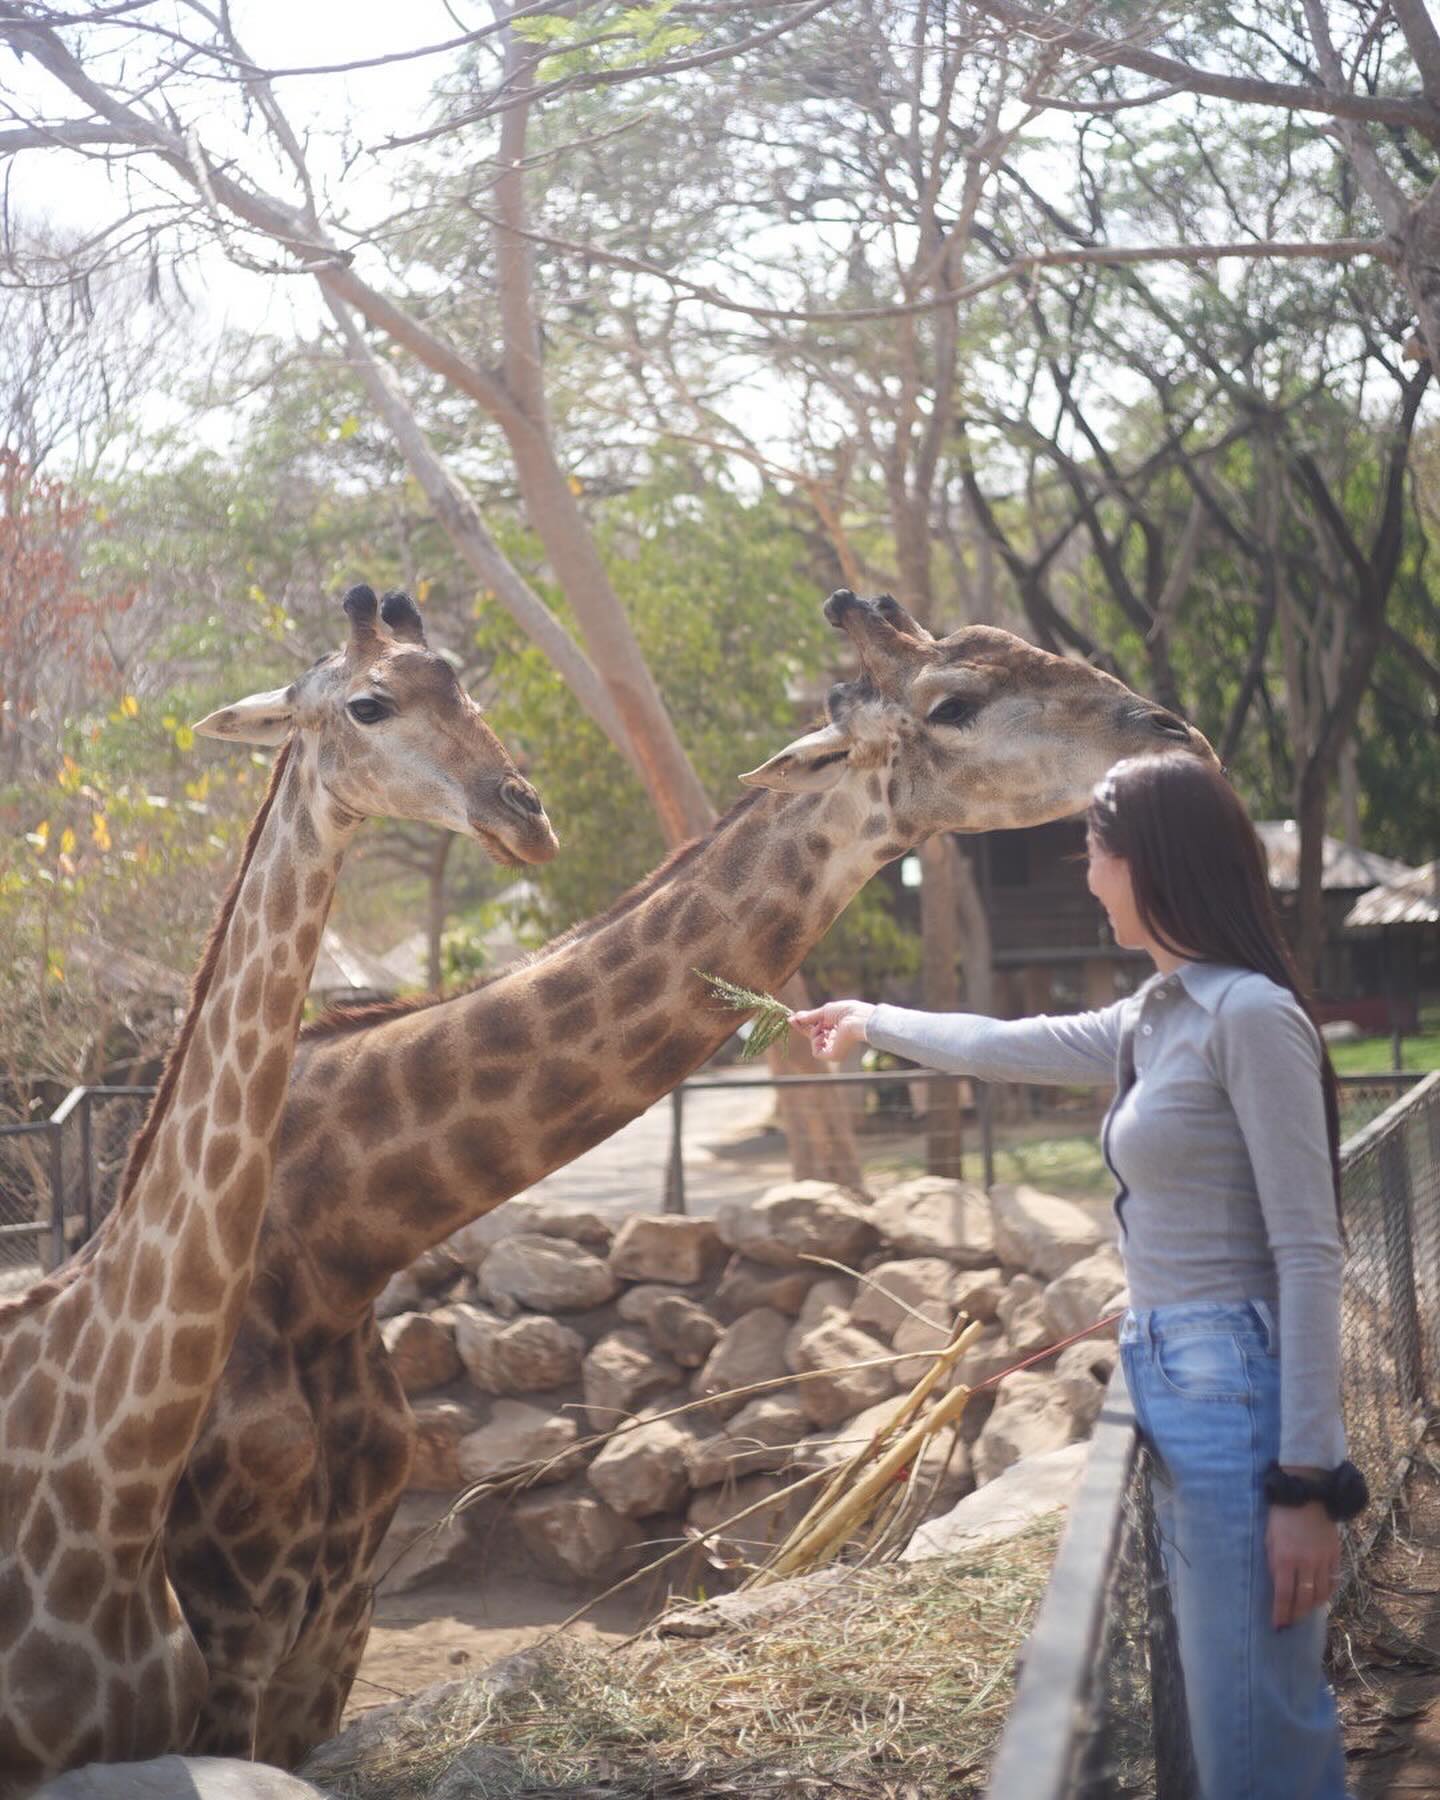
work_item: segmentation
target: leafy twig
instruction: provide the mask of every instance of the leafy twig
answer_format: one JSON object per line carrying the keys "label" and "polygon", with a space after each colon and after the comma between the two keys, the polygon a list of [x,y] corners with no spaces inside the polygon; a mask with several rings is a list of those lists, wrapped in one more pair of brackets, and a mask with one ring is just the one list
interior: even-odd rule
{"label": "leafy twig", "polygon": [[739,1061],[755,1061],[772,1046],[787,1037],[793,1010],[771,995],[741,987],[721,977],[696,970],[696,974],[707,983],[726,1007],[738,1012],[753,1012],[756,1016],[739,1054]]}

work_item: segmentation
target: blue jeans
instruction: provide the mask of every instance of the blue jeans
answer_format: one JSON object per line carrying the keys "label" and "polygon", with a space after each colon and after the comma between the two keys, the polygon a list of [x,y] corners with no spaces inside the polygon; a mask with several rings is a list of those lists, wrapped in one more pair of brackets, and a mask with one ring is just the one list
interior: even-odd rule
{"label": "blue jeans", "polygon": [[1203,1800],[1346,1800],[1344,1761],[1334,1701],[1322,1669],[1328,1614],[1320,1607],[1280,1632],[1270,1625],[1273,1594],[1265,1550],[1266,1505],[1260,1488],[1264,1470],[1278,1457],[1280,1368],[1272,1309],[1258,1302],[1177,1304],[1129,1312],[1120,1331],[1121,1357],[1136,1416],[1155,1458],[1154,1505],[1177,1624],[1192,1738]]}

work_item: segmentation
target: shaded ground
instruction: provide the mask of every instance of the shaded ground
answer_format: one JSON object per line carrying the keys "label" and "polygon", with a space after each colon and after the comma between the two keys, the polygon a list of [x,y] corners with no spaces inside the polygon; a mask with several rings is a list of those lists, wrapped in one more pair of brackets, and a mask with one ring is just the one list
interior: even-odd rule
{"label": "shaded ground", "polygon": [[1440,1429],[1432,1429],[1403,1501],[1370,1563],[1366,1593],[1353,1614],[1338,1621],[1349,1666],[1337,1669],[1337,1689],[1350,1759],[1350,1779],[1356,1800],[1388,1800],[1388,1796],[1440,1796]]}

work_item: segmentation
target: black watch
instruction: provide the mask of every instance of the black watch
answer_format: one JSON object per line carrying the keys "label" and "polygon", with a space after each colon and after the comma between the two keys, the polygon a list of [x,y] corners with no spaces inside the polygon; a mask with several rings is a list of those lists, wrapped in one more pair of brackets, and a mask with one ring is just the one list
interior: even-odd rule
{"label": "black watch", "polygon": [[1356,1517],[1369,1503],[1369,1491],[1364,1476],[1354,1464],[1348,1460],[1318,1476],[1301,1476],[1286,1471],[1277,1463],[1272,1463],[1264,1474],[1263,1495],[1270,1504],[1285,1507],[1298,1507],[1318,1499],[1331,1519],[1343,1522]]}

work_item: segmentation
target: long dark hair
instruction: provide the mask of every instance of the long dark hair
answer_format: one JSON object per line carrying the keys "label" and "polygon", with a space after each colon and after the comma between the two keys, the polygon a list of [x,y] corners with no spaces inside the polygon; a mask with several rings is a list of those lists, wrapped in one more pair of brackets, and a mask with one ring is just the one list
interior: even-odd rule
{"label": "long dark hair", "polygon": [[1264,850],[1242,800],[1218,768],[1189,755],[1168,754],[1119,762],[1094,790],[1086,823],[1102,850],[1127,862],[1140,921],[1152,938],[1174,955],[1254,970],[1291,992],[1309,1019],[1319,1039],[1325,1116],[1338,1212],[1340,1188],[1338,1087],[1334,1069],[1281,928],[1269,884]]}

